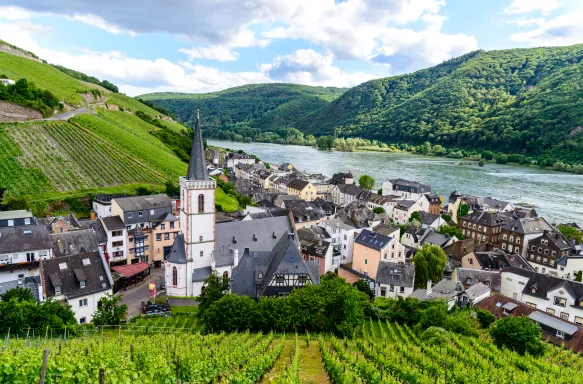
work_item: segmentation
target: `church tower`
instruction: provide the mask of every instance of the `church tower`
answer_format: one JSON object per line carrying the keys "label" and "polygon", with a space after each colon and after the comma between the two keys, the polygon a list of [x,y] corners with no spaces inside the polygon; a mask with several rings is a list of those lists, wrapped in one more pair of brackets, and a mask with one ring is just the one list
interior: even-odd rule
{"label": "church tower", "polygon": [[193,292],[192,277],[192,271],[197,269],[211,266],[211,257],[215,247],[215,195],[216,181],[209,179],[207,169],[200,123],[199,111],[197,109],[197,117],[187,175],[179,179],[181,196],[180,211],[180,222],[184,241],[186,264],[186,288],[184,293],[188,296],[197,295],[201,292]]}

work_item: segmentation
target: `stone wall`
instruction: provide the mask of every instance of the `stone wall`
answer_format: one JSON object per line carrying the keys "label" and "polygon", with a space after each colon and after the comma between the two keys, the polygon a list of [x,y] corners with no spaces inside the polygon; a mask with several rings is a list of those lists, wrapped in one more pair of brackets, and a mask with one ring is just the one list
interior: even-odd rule
{"label": "stone wall", "polygon": [[23,50],[16,49],[8,45],[1,43],[0,44],[0,52],[2,52],[22,57],[39,62],[43,62],[42,61],[38,59],[31,56],[30,53],[22,51]]}
{"label": "stone wall", "polygon": [[43,118],[42,114],[38,111],[34,109],[26,107],[20,105],[5,101],[0,101],[0,122],[17,122],[24,121],[32,119],[41,119]]}

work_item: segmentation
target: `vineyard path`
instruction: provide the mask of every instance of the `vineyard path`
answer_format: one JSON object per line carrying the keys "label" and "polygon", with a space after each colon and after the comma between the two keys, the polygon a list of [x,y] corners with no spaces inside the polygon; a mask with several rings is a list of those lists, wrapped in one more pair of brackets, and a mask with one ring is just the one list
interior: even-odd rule
{"label": "vineyard path", "polygon": [[306,341],[305,337],[298,340],[300,349],[299,354],[299,373],[301,384],[328,384],[330,383],[322,358],[317,340],[310,338],[309,345]]}
{"label": "vineyard path", "polygon": [[294,351],[294,342],[293,338],[289,337],[285,340],[284,346],[275,363],[272,368],[262,379],[259,383],[262,384],[266,384],[274,382],[276,378],[282,374],[286,369],[289,363]]}

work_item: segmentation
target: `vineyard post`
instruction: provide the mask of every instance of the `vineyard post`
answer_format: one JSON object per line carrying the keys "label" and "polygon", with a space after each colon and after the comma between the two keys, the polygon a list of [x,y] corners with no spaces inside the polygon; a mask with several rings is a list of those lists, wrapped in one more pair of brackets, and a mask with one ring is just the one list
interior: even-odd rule
{"label": "vineyard post", "polygon": [[30,327],[29,325],[27,332],[26,343],[27,341],[27,347],[30,347],[29,339]]}
{"label": "vineyard post", "polygon": [[45,348],[44,350],[43,357],[43,361],[41,371],[39,384],[44,384],[45,380],[46,373],[48,362],[49,348]]}
{"label": "vineyard post", "polygon": [[49,326],[47,325],[45,333],[45,344],[47,343],[48,335],[48,330]]}
{"label": "vineyard post", "polygon": [[103,332],[104,328],[104,325],[100,326],[102,327],[101,334],[101,340],[103,344],[104,341],[104,336]]}
{"label": "vineyard post", "polygon": [[105,384],[105,372],[104,368],[100,368],[99,373],[99,383],[101,384]]}

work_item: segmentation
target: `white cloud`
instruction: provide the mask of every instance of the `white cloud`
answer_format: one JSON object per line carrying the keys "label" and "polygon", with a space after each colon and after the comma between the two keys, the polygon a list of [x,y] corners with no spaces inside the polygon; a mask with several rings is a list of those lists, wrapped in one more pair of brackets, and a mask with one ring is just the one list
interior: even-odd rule
{"label": "white cloud", "polygon": [[[71,19],[83,22],[84,23],[101,29],[112,34],[119,34],[123,32],[121,28],[120,28],[115,25],[108,23],[100,17],[92,14],[82,14],[76,13],[70,17]],[[131,31],[130,34],[134,34]]]}
{"label": "white cloud", "polygon": [[185,53],[190,61],[197,59],[206,59],[222,61],[237,61],[239,54],[233,51],[227,47],[221,46],[212,46],[210,47],[196,47],[189,49],[184,48],[179,50],[180,52]]}
{"label": "white cloud", "polygon": [[278,81],[311,85],[347,87],[353,86],[374,78],[372,75],[360,72],[349,74],[332,65],[334,57],[331,53],[321,54],[311,49],[300,49],[288,55],[276,57],[272,64],[264,64],[260,66],[261,71],[265,73],[269,78]]}
{"label": "white cloud", "polygon": [[520,18],[518,19],[508,20],[507,22],[510,24],[515,24],[522,27],[537,25],[543,25],[546,21],[546,19],[542,18]]}
{"label": "white cloud", "polygon": [[425,24],[429,30],[434,30],[438,31],[442,29],[443,24],[447,18],[443,16],[436,14],[427,14],[422,16],[422,20]]}
{"label": "white cloud", "polygon": [[24,20],[29,19],[33,16],[33,12],[27,10],[19,7],[9,6],[0,6],[0,19],[9,20]]}
{"label": "white cloud", "polygon": [[537,28],[529,31],[514,34],[510,36],[510,40],[523,43],[527,43],[531,46],[545,46],[568,45],[580,43],[583,35],[583,23],[581,23],[583,16],[583,10],[562,15],[545,22]]}
{"label": "white cloud", "polygon": [[539,11],[546,14],[557,9],[562,5],[561,1],[557,0],[513,0],[509,6],[505,8],[504,12],[508,14],[518,14]]}

